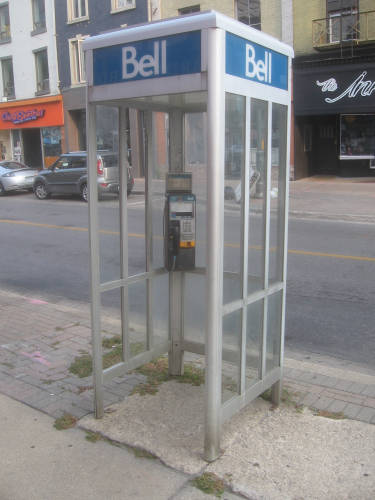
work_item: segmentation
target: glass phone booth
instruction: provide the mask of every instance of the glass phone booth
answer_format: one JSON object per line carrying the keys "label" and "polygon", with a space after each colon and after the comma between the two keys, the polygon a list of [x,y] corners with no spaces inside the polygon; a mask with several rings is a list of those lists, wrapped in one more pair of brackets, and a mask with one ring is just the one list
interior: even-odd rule
{"label": "glass phone booth", "polygon": [[[168,355],[170,374],[183,374],[184,355],[200,359],[205,370],[205,458],[210,462],[219,456],[221,424],[267,389],[272,388],[273,400],[278,403],[281,391],[286,277],[290,106],[290,73],[292,49],[273,38],[223,15],[211,11],[204,13],[132,27],[86,39],[84,44],[87,74],[87,131],[89,166],[89,200],[91,263],[92,329],[94,362],[95,412],[97,418],[103,416],[105,396],[102,383],[161,355]],[[97,140],[96,117],[106,107],[114,108],[119,119],[113,142],[118,159],[119,193],[115,219],[97,201]],[[127,198],[128,134],[128,108],[140,110],[139,136],[142,143],[145,195],[133,205]],[[118,315],[122,345],[121,361],[108,368],[103,367],[101,320],[104,308]]]}

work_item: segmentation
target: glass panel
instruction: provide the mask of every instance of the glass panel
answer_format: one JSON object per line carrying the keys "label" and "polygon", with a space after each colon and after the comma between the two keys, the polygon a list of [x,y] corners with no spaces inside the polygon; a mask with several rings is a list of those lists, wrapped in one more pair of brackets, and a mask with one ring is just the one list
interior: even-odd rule
{"label": "glass panel", "polygon": [[223,317],[223,334],[222,357],[222,402],[224,402],[239,394],[240,360],[241,358],[241,340],[242,318],[242,309]]}
{"label": "glass panel", "polygon": [[128,315],[129,321],[129,333],[130,355],[133,357],[147,350],[147,279],[139,282],[129,285],[128,290],[128,297],[129,311]]}
{"label": "glass panel", "polygon": [[0,6],[0,41],[9,41],[11,35],[10,30],[9,9],[8,4]]}
{"label": "glass panel", "polygon": [[153,335],[153,345],[156,345],[167,340],[168,339],[169,319],[169,274],[155,277],[152,280],[152,313]]}
{"label": "glass panel", "polygon": [[367,114],[365,115],[341,115],[340,120],[341,137],[340,144],[340,154],[346,156],[371,156],[375,154],[375,114]]}
{"label": "glass panel", "polygon": [[35,53],[36,69],[37,91],[40,92],[49,92],[49,76],[48,61],[47,50],[42,50]]}
{"label": "glass panel", "polygon": [[279,291],[268,298],[267,332],[266,351],[266,374],[274,368],[280,366],[280,350],[281,328],[282,297],[282,291]]}
{"label": "glass panel", "polygon": [[205,339],[205,325],[206,309],[205,305],[206,295],[206,279],[204,275],[193,274],[185,273],[184,282],[184,338],[190,341],[198,342],[204,345]]}
{"label": "glass panel", "polygon": [[10,58],[8,59],[3,59],[1,62],[2,66],[3,88],[4,96],[11,98],[15,96],[14,81],[13,68],[12,59]]}
{"label": "glass panel", "polygon": [[100,202],[99,207],[99,234],[100,248],[101,282],[105,282],[120,279],[121,275],[120,262],[120,212],[119,199],[116,192],[111,191],[111,185],[115,189],[119,179],[118,156],[118,109],[113,107],[97,106],[96,109],[97,131],[97,158],[95,164],[90,167],[95,169],[99,177],[98,188],[98,194]]}
{"label": "glass panel", "polygon": [[242,219],[241,215],[242,191],[241,181],[243,177],[243,172],[245,156],[245,123],[246,97],[227,93],[226,98],[225,125],[225,153],[224,208],[224,263],[223,296],[224,304],[233,301],[242,297],[242,250],[241,246],[242,240]]}
{"label": "glass panel", "polygon": [[283,105],[273,104],[272,109],[272,156],[271,179],[270,193],[271,201],[270,228],[270,244],[269,267],[269,283],[282,281],[283,275],[284,242],[285,214],[286,165],[287,127],[287,107]]}
{"label": "glass panel", "polygon": [[46,166],[51,165],[58,157],[62,153],[61,142],[61,131],[60,127],[47,127],[42,129],[42,137],[44,153],[44,162]]}
{"label": "glass panel", "polygon": [[[206,263],[206,229],[207,167],[206,144],[205,139],[207,135],[207,116],[205,112],[185,113],[184,126],[184,164],[185,172],[192,172],[192,191],[196,197],[196,242],[195,263],[196,267],[205,267]],[[206,93],[202,97],[206,98]]]}
{"label": "glass panel", "polygon": [[86,0],[80,0],[80,16],[82,16],[82,17],[87,15],[86,8]]}
{"label": "glass panel", "polygon": [[246,347],[246,389],[259,380],[259,376],[261,364],[263,324],[264,301],[263,299],[254,303],[250,304],[247,308]]}
{"label": "glass panel", "polygon": [[264,279],[265,225],[266,195],[267,142],[268,112],[268,102],[252,99],[250,113],[250,163],[249,167],[250,191],[249,232],[248,275],[248,294],[260,290],[264,288]]}
{"label": "glass panel", "polygon": [[153,149],[151,169],[152,181],[152,196],[151,200],[152,208],[152,234],[153,238],[152,245],[152,260],[154,269],[164,267],[164,246],[163,223],[165,196],[165,181],[168,170],[168,114],[158,112],[153,114],[153,138],[152,145]]}
{"label": "glass panel", "polygon": [[41,29],[46,27],[45,14],[45,9],[44,0],[33,0],[33,26],[34,30],[36,30]]}
{"label": "glass panel", "polygon": [[119,289],[101,293],[102,310],[101,325],[103,361],[103,368],[105,369],[123,361],[122,346],[123,341],[121,327],[121,293]]}

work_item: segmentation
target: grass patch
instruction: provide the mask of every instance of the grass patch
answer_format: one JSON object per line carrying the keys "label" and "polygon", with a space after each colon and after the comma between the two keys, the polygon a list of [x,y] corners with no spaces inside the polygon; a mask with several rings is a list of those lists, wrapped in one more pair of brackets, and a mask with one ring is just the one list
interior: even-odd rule
{"label": "grass patch", "polygon": [[[103,339],[102,344],[104,349],[109,349],[109,351],[103,354],[102,358],[103,364],[103,370],[123,361],[121,337],[116,335],[112,337]],[[74,374],[81,378],[89,377],[92,374],[93,366],[92,356],[85,351],[81,351],[82,355],[75,357],[69,368],[69,372]],[[142,342],[135,342],[130,344],[130,350],[131,358],[144,351],[146,345]]]}
{"label": "grass patch", "polygon": [[57,418],[54,423],[54,427],[58,430],[65,430],[71,428],[75,426],[78,419],[72,415],[67,413],[66,413],[61,417]]}
{"label": "grass patch", "polygon": [[[284,388],[282,391],[281,401],[288,406],[293,406],[297,408],[297,404],[293,398],[296,394],[292,393],[286,389]],[[272,389],[270,388],[260,395],[260,397],[264,400],[270,402],[272,402]]]}
{"label": "grass patch", "polygon": [[156,459],[157,457],[151,453],[143,449],[137,448],[132,448],[133,452],[135,457],[139,458],[152,459]]}
{"label": "grass patch", "polygon": [[173,376],[168,373],[168,358],[161,357],[136,369],[135,372],[139,373],[147,377],[146,383],[139,384],[133,388],[132,394],[138,394],[142,395],[151,394],[156,394],[161,383],[171,380],[175,380],[180,383],[187,383],[195,386],[199,386],[204,383],[204,370],[201,369],[190,363],[184,364],[184,374],[181,376]]}
{"label": "grass patch", "polygon": [[224,482],[217,476],[213,473],[207,472],[202,474],[202,475],[192,480],[192,485],[199,489],[203,492],[207,494],[215,495],[217,497],[221,497],[225,490],[224,486]]}
{"label": "grass patch", "polygon": [[15,367],[12,363],[6,362],[1,362],[0,364],[8,368],[13,369]]}
{"label": "grass patch", "polygon": [[314,413],[315,416],[318,416],[332,419],[337,420],[341,420],[346,418],[344,414],[341,412],[332,412],[325,410],[315,410]]}
{"label": "grass patch", "polygon": [[102,437],[98,432],[86,431],[86,434],[85,439],[90,442],[92,443],[96,443],[98,441],[102,439]]}
{"label": "grass patch", "polygon": [[75,358],[74,362],[69,366],[69,372],[73,374],[78,376],[79,378],[83,378],[87,377],[92,374],[92,370],[93,366],[92,356],[88,354],[84,354]]}
{"label": "grass patch", "polygon": [[103,347],[108,349],[112,348],[116,346],[122,345],[122,341],[120,336],[118,335],[114,335],[116,336],[108,337],[103,339],[102,344]]}

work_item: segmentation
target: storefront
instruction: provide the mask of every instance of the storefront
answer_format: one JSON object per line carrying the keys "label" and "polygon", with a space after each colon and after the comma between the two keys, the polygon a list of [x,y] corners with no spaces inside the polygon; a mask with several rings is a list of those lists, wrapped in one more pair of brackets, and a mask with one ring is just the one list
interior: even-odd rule
{"label": "storefront", "polygon": [[375,61],[373,57],[358,63],[349,63],[344,60],[341,64],[328,64],[327,62],[296,64],[294,71],[295,150],[295,179],[316,174],[329,174],[345,176],[362,176],[375,175]]}
{"label": "storefront", "polygon": [[1,159],[13,159],[34,167],[49,167],[61,153],[64,140],[63,127],[63,114],[62,99],[59,95],[40,98],[0,103],[0,151]]}

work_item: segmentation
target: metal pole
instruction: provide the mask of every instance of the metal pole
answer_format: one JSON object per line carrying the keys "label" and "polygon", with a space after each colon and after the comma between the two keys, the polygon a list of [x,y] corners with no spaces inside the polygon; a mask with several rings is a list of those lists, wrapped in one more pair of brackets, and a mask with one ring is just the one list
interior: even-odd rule
{"label": "metal pole", "polygon": [[90,252],[90,270],[91,302],[91,317],[93,360],[94,403],[96,418],[102,418],[104,414],[103,395],[103,372],[102,357],[101,334],[101,307],[100,284],[100,249],[98,225],[98,206],[97,175],[96,166],[97,162],[96,141],[96,106],[90,103],[88,96],[89,88],[87,94],[86,121],[87,149],[88,193],[89,191],[89,230]]}
{"label": "metal pole", "polygon": [[[171,271],[169,274],[169,327],[170,347],[168,359],[169,361],[169,372],[171,375],[182,376],[184,372],[184,351],[182,348],[184,336],[183,305],[184,272],[179,271],[175,272]],[[174,110],[169,113],[169,170],[172,172],[183,172],[184,168],[183,157],[183,113],[179,110]]]}
{"label": "metal pole", "polygon": [[208,87],[207,110],[208,131],[207,144],[207,290],[207,304],[205,353],[206,357],[205,404],[205,439],[204,456],[207,461],[214,461],[220,454],[221,415],[221,381],[222,359],[222,308],[223,286],[223,260],[224,232],[223,228],[224,216],[224,145],[225,141],[224,118],[225,105],[223,88],[224,34],[220,29],[208,29]]}
{"label": "metal pole", "polygon": [[[128,279],[128,224],[127,201],[127,170],[128,166],[127,153],[128,142],[127,131],[127,108],[121,107],[118,108],[119,116],[119,171],[120,185],[119,198],[120,220],[120,253],[121,279]],[[121,322],[122,340],[123,360],[127,362],[130,357],[129,324],[128,289],[128,286],[121,285]]]}

